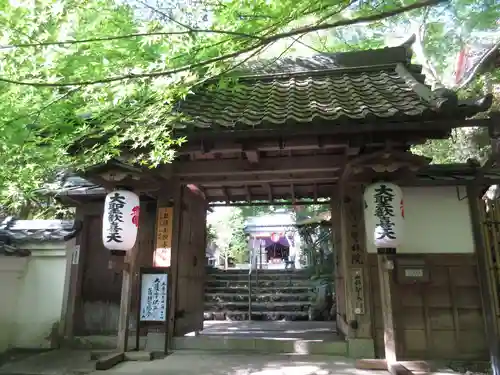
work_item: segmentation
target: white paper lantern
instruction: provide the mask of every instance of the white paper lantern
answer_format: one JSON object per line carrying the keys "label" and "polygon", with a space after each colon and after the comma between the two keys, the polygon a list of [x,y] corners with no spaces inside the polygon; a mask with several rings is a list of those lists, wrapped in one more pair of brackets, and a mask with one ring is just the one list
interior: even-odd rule
{"label": "white paper lantern", "polygon": [[365,218],[365,224],[367,240],[372,242],[376,248],[397,248],[402,244],[404,227],[404,207],[403,196],[401,188],[395,184],[384,182],[378,182],[366,187],[364,194]]}
{"label": "white paper lantern", "polygon": [[102,238],[104,246],[109,250],[128,251],[132,249],[136,241],[139,223],[140,203],[139,197],[133,192],[125,190],[118,190],[110,193],[106,196],[103,219],[103,225]]}

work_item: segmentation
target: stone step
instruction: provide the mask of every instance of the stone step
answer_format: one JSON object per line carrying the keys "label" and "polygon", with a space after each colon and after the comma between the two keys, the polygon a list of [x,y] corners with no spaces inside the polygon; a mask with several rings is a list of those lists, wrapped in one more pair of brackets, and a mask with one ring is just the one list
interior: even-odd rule
{"label": "stone step", "polygon": [[[252,279],[251,284],[253,286],[271,287],[282,288],[289,286],[312,287],[312,283],[308,280],[263,280],[259,279],[259,280]],[[230,288],[228,287],[241,288],[248,288],[249,283],[248,280],[235,280],[220,279],[216,280],[206,280],[206,288],[217,287],[223,287]]]}
{"label": "stone step", "polygon": [[[252,311],[261,311],[274,313],[276,311],[291,311],[289,312],[302,311],[307,312],[312,303],[307,301],[302,302],[286,301],[279,301],[277,302],[252,302],[251,307]],[[205,311],[214,311],[214,312],[222,310],[233,311],[248,311],[249,301],[242,302],[222,302],[218,303],[212,302],[205,302]]]}
{"label": "stone step", "polygon": [[[284,279],[289,280],[293,280],[297,279],[302,280],[309,280],[309,274],[294,274],[290,273],[286,274],[275,274],[277,273],[269,274],[265,274],[258,272],[260,273],[253,273],[251,276],[252,279],[259,278],[265,280]],[[211,274],[207,274],[206,276],[208,280],[218,279],[239,280],[247,280],[249,277],[248,273],[246,274],[227,274],[213,273]]]}
{"label": "stone step", "polygon": [[[207,320],[214,318],[217,320],[222,320],[226,317],[235,318],[235,320],[248,320],[248,307],[245,311],[231,310],[227,310],[223,309],[219,310],[205,310],[204,315]],[[272,320],[278,320],[282,319],[286,317],[305,317],[309,315],[309,311],[285,311],[281,310],[271,311],[256,311],[252,309],[252,317],[261,317],[267,315],[277,319],[269,319]]]}
{"label": "stone step", "polygon": [[[286,270],[266,269],[261,269],[255,270],[255,269],[251,271],[254,273],[256,272],[264,274],[284,274],[309,275],[310,271],[303,269],[297,270],[289,270],[291,269]],[[249,269],[227,269],[227,270],[209,267],[206,272],[208,274],[248,274]]]}
{"label": "stone step", "polygon": [[[276,293],[256,293],[251,296],[252,301],[259,302],[266,302],[287,301],[308,302],[312,299],[310,293],[300,294]],[[210,302],[221,302],[219,303],[238,301],[248,301],[249,296],[244,294],[226,293],[205,293],[205,301]]]}
{"label": "stone step", "polygon": [[[302,286],[295,286],[290,286],[279,287],[265,288],[260,288],[256,286],[253,286],[252,292],[255,290],[261,293],[264,293],[264,289],[268,290],[271,289],[270,293],[298,294],[304,294],[313,292],[315,289],[314,287]],[[226,287],[214,287],[206,287],[206,294],[216,294],[220,293],[225,294],[235,294],[248,295],[248,287],[236,287],[232,286]]]}
{"label": "stone step", "polygon": [[174,337],[171,347],[175,350],[191,350],[214,351],[224,352],[228,351],[237,352],[253,352],[269,354],[271,353],[282,354],[309,355],[320,355],[347,356],[348,352],[347,341],[341,341],[310,340],[300,339],[276,339],[272,337],[247,338],[224,336],[210,336],[201,335],[194,337]]}

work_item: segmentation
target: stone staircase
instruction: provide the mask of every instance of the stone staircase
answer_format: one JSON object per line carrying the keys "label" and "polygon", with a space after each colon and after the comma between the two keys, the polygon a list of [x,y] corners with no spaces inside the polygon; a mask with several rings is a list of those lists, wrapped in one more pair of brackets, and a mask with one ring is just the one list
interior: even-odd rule
{"label": "stone staircase", "polygon": [[[303,270],[261,270],[253,271],[249,282],[248,270],[234,269],[224,270],[209,268],[207,272],[207,281],[205,291],[205,320],[248,320],[250,313],[252,320],[308,320],[309,312],[314,285],[309,279],[309,275]],[[251,295],[248,289],[251,284]],[[249,300],[252,304],[249,309]]]}

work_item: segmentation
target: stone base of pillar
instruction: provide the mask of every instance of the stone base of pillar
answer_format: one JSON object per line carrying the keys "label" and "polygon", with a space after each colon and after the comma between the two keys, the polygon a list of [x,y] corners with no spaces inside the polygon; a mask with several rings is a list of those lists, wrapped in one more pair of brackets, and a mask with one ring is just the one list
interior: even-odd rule
{"label": "stone base of pillar", "polygon": [[375,353],[374,340],[367,338],[347,338],[348,346],[348,357],[356,359],[367,358],[375,358]]}

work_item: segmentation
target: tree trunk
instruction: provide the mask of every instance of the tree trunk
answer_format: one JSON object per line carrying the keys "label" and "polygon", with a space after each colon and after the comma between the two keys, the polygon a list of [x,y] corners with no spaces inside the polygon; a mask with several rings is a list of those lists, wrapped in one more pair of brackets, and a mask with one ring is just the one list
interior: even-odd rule
{"label": "tree trunk", "polygon": [[224,269],[227,270],[228,268],[228,262],[229,254],[226,252],[224,255]]}

